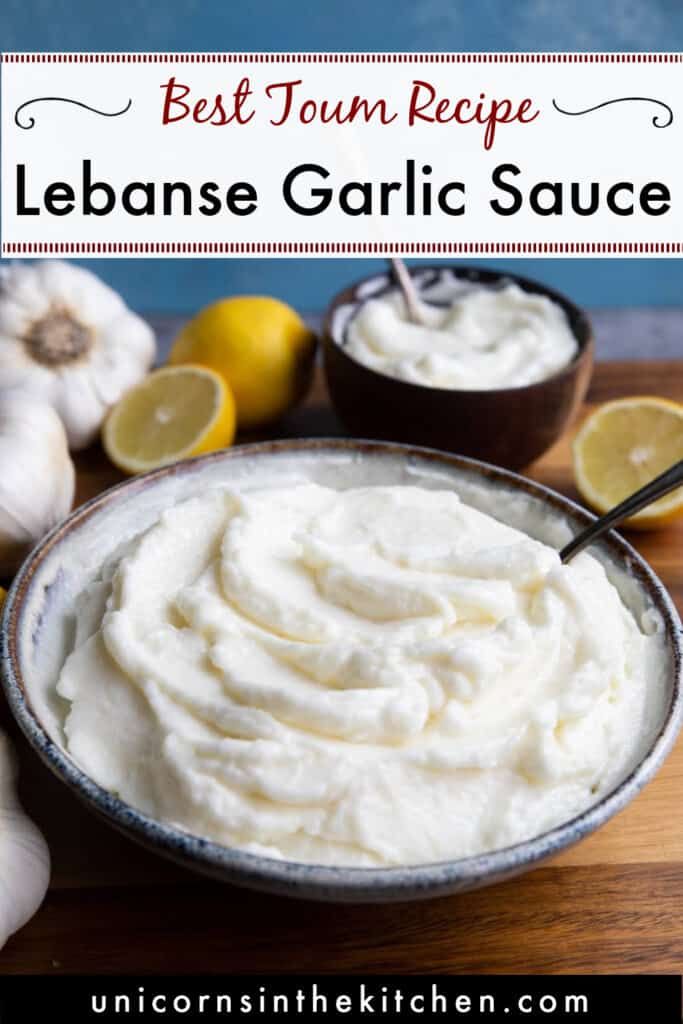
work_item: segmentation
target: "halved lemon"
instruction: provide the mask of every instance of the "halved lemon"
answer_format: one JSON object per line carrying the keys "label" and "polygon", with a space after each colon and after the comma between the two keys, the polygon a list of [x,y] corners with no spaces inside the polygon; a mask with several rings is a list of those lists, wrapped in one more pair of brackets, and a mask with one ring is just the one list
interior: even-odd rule
{"label": "halved lemon", "polygon": [[[583,498],[596,512],[604,513],[683,458],[683,405],[655,396],[637,396],[608,402],[589,415],[576,436],[573,446],[573,459],[576,484]],[[626,521],[628,527],[638,529],[656,528],[669,522],[683,514],[683,486],[670,493]]]}
{"label": "halved lemon", "polygon": [[236,420],[235,402],[229,387],[219,374],[205,367],[186,365],[162,368],[150,374],[137,386],[125,394],[109,415],[104,425],[102,437],[103,445],[112,462],[126,473],[135,474],[148,471],[184,459],[228,447],[234,439]]}

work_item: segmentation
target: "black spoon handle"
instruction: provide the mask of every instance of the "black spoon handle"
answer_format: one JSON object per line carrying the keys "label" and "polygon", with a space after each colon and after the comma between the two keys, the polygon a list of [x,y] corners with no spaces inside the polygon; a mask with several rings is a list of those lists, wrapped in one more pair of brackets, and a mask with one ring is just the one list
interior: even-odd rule
{"label": "black spoon handle", "polygon": [[631,495],[609,512],[599,518],[588,527],[575,536],[560,552],[560,557],[563,563],[567,562],[606,531],[683,484],[683,460],[681,460],[649,483]]}

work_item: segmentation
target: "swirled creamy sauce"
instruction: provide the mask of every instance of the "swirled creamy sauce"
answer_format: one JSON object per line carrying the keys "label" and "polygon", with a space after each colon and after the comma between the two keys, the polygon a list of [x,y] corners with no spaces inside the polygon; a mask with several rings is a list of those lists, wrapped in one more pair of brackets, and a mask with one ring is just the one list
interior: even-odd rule
{"label": "swirled creamy sauce", "polygon": [[378,372],[416,384],[448,389],[483,390],[524,386],[551,376],[569,364],[577,353],[578,345],[563,309],[546,296],[527,292],[512,282],[499,286],[460,286],[455,296],[442,305],[428,302],[420,303],[425,324],[415,324],[409,320],[402,295],[394,290],[365,301],[348,323],[346,334],[346,351],[355,359]]}
{"label": "swirled creamy sauce", "polygon": [[367,486],[338,491],[313,482],[248,491],[216,490],[169,508],[83,596],[74,648],[62,669],[57,692],[70,703],[65,729],[71,755],[98,783],[150,815],[230,846],[300,861],[361,866],[406,865],[477,854],[530,838],[582,811],[623,776],[642,726],[647,688],[644,635],[598,561],[585,553],[563,567],[555,550],[463,503],[453,491],[407,486]]}

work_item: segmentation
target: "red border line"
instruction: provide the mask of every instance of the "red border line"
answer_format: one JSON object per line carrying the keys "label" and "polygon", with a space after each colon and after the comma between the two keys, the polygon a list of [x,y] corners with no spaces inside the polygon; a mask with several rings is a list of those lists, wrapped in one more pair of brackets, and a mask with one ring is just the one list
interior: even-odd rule
{"label": "red border line", "polygon": [[427,242],[379,243],[357,242],[272,242],[38,242],[6,242],[2,248],[2,256],[27,255],[131,254],[135,255],[162,254],[227,254],[275,255],[318,254],[326,255],[351,254],[394,255],[399,253],[413,255],[450,254],[454,255],[501,254],[566,254],[577,255],[600,254],[683,254],[683,242]]}
{"label": "red border line", "polygon": [[407,64],[419,63],[450,64],[620,64],[677,64],[683,62],[683,52],[638,53],[594,52],[578,53],[574,52],[502,53],[491,52],[451,53],[398,53],[376,52],[361,53],[275,52],[270,53],[240,52],[169,53],[163,52],[129,53],[91,53],[73,52],[49,53],[8,52],[0,54],[0,60],[9,63],[55,63],[84,64],[139,63],[266,64],[295,63],[320,64],[360,63]]}

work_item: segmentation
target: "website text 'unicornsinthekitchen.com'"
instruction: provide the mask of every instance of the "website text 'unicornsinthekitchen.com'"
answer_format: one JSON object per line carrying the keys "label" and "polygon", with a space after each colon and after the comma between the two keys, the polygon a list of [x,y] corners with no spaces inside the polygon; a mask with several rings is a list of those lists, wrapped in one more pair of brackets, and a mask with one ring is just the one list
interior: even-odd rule
{"label": "website text 'unicornsinthekitchen.com'", "polygon": [[159,991],[140,985],[132,992],[92,993],[89,1006],[94,1015],[131,1017],[168,1016],[248,1018],[253,1017],[313,1017],[325,1019],[347,1016],[353,1020],[359,1018],[456,1018],[467,1016],[474,1019],[500,1014],[518,1013],[534,1019],[553,1015],[585,1017],[589,1012],[590,997],[584,992],[528,992],[522,983],[519,991],[500,996],[490,992],[444,992],[437,983],[432,983],[427,990],[415,991],[403,984],[375,986],[361,982],[351,983],[346,990],[328,993],[315,983],[288,991],[261,984],[246,991],[192,993],[185,991]]}
{"label": "website text 'unicornsinthekitchen.com'", "polygon": [[608,976],[604,975],[508,976],[409,976],[398,979],[388,975],[355,977],[299,975],[239,976],[70,976],[42,977],[42,985],[29,984],[30,978],[9,978],[0,991],[0,1019],[6,1024],[42,1017],[51,1009],[67,1013],[71,1022],[175,1020],[213,1022],[256,1020],[323,1024],[380,1020],[384,1022],[467,1021],[507,1022],[547,1020],[601,1022],[634,1012],[654,1014],[659,1024],[681,1021],[681,978],[676,976]]}

